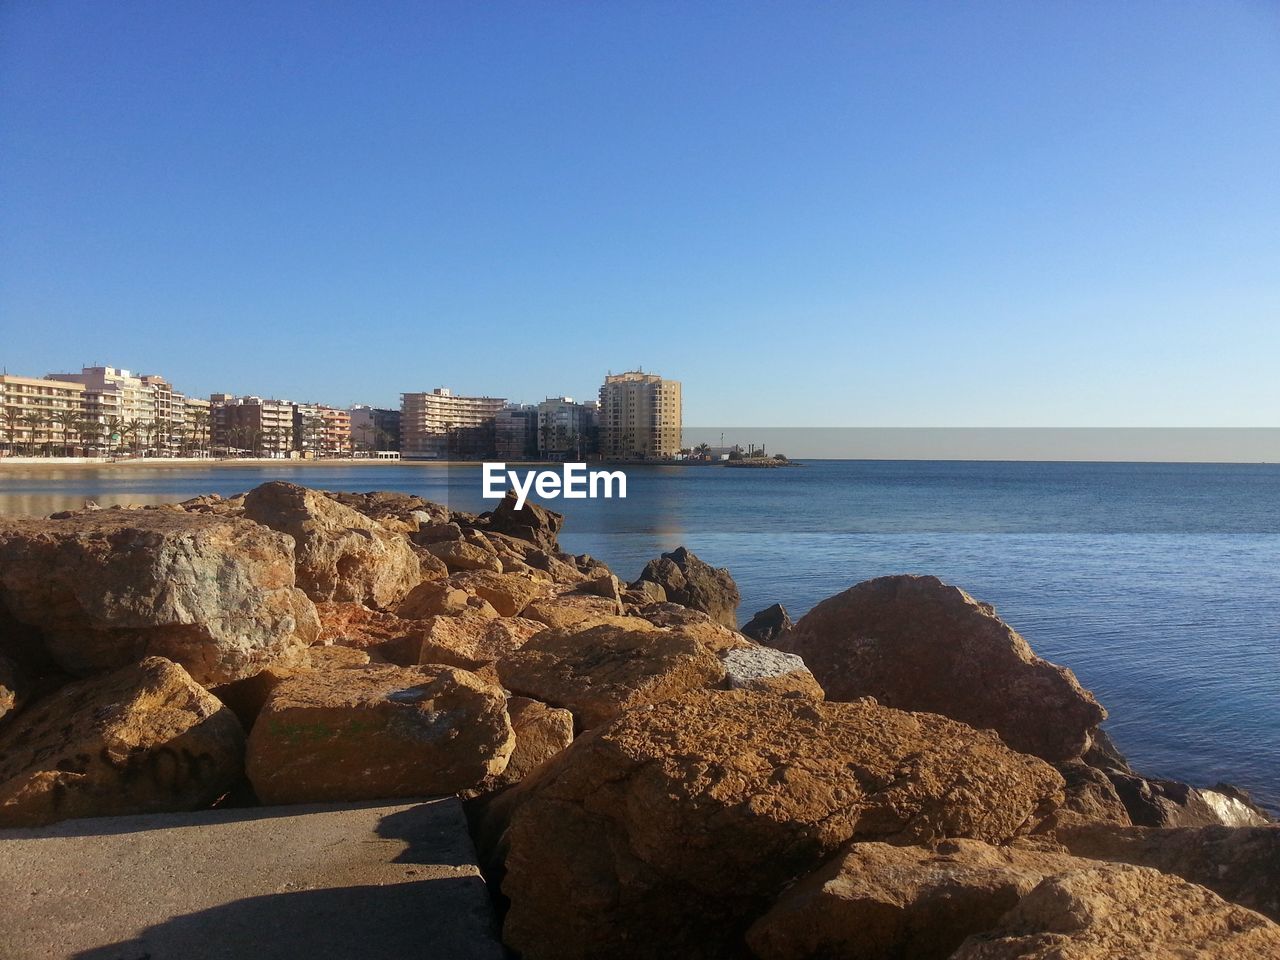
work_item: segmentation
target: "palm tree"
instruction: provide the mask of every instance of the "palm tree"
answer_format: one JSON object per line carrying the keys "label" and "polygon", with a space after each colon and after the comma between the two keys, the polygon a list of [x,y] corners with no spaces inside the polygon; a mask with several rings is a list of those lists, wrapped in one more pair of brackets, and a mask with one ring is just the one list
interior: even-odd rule
{"label": "palm tree", "polygon": [[48,421],[45,415],[36,411],[32,411],[21,416],[22,421],[30,431],[31,435],[29,443],[29,454],[34,457],[38,438],[38,434],[41,429]]}
{"label": "palm tree", "polygon": [[703,458],[709,458],[711,451],[711,446],[707,443],[703,442],[694,447],[693,452]]}
{"label": "palm tree", "polygon": [[126,425],[124,419],[116,415],[108,415],[102,423],[102,430],[104,434],[107,451],[109,455],[113,452],[113,449],[117,443],[123,441],[126,433]]}
{"label": "palm tree", "polygon": [[77,428],[79,421],[79,415],[73,410],[64,410],[56,413],[50,418],[52,423],[56,424],[61,429],[64,456],[70,456],[68,438],[68,434]]}
{"label": "palm tree", "polygon": [[0,413],[0,419],[3,423],[11,454],[16,452],[16,436],[22,421],[22,413],[18,407],[5,407]]}
{"label": "palm tree", "polygon": [[210,416],[208,412],[201,410],[195,413],[192,418],[192,422],[194,438],[197,448],[203,452],[208,440],[208,433],[210,422]]}

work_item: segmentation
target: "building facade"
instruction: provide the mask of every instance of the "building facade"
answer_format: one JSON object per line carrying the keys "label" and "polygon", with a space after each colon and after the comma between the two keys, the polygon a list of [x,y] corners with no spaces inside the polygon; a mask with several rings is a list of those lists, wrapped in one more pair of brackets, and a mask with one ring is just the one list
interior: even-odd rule
{"label": "building facade", "polygon": [[456,396],[448,388],[440,387],[432,391],[402,394],[401,417],[401,452],[404,459],[455,459],[464,460],[483,459],[493,455],[495,445],[496,417],[506,404],[503,398]]}
{"label": "building facade", "polygon": [[401,451],[401,411],[372,407],[367,405],[357,404],[350,408],[351,438],[353,449],[367,451]]}
{"label": "building facade", "polygon": [[40,447],[51,445],[65,448],[96,443],[96,429],[87,423],[84,385],[77,382],[30,378],[0,373],[0,444],[0,448],[11,454],[34,454]]}
{"label": "building facade", "polygon": [[237,397],[226,394],[211,395],[212,448],[219,453],[248,453],[260,456],[287,457],[294,448],[295,405],[291,402],[251,396]]}
{"label": "building facade", "polygon": [[497,413],[495,420],[495,454],[498,459],[504,461],[514,461],[532,459],[537,456],[537,425],[538,415],[537,408],[531,405],[509,404]]}
{"label": "building facade", "polygon": [[581,460],[595,453],[597,444],[597,419],[598,411],[596,402],[576,402],[570,397],[548,398],[537,405],[537,438],[538,452],[541,457],[552,460]]}
{"label": "building facade", "polygon": [[599,444],[601,456],[610,460],[673,459],[681,449],[682,425],[681,383],[677,381],[663,379],[659,375],[630,371],[607,376],[599,394]]}

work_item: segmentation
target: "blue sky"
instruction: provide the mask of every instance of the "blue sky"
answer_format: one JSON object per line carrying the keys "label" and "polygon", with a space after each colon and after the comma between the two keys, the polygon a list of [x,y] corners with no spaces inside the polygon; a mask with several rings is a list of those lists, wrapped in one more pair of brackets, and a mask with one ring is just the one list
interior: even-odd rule
{"label": "blue sky", "polygon": [[10,3],[0,5],[0,366],[34,375],[96,362],[161,373],[192,393],[228,390],[334,402],[396,403],[399,391],[437,386],[533,401],[550,394],[593,395],[605,371],[642,366],[685,381],[685,423],[840,426],[1276,426],[1280,410],[1280,3],[203,3]]}

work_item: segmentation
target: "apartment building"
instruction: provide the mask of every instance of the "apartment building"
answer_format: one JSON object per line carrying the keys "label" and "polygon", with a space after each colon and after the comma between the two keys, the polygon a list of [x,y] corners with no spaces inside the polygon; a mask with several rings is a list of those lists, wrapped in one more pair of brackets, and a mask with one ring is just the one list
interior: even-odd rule
{"label": "apartment building", "polygon": [[350,456],[352,449],[352,435],[351,418],[348,410],[321,405],[320,416],[322,421],[321,446],[322,455],[327,457],[342,456]]}
{"label": "apartment building", "polygon": [[251,452],[258,455],[287,458],[294,447],[295,406],[292,402],[251,396],[238,397],[227,394],[214,394],[210,397],[212,429],[212,447],[219,452]]}
{"label": "apartment building", "polygon": [[353,449],[363,450],[399,451],[401,447],[401,411],[374,407],[357,403],[349,409]]}
{"label": "apartment building", "polygon": [[545,459],[558,460],[580,460],[595,452],[597,440],[597,402],[576,402],[570,397],[549,397],[537,405],[537,445],[539,455]]}
{"label": "apartment building", "polygon": [[86,419],[101,424],[115,423],[126,424],[132,423],[149,424],[155,421],[158,407],[156,395],[158,378],[137,376],[126,369],[104,366],[85,367],[78,373],[50,373],[46,379],[83,384]]}
{"label": "apartment building", "polygon": [[538,452],[537,435],[538,410],[534,405],[509,404],[496,414],[495,423],[495,454],[498,459],[504,461],[515,461],[535,458]]}
{"label": "apartment building", "polygon": [[38,379],[0,373],[0,448],[11,454],[29,453],[46,444],[78,446],[82,442],[92,442],[91,432],[84,429],[86,419],[85,388],[82,383],[47,379]]}
{"label": "apartment building", "polygon": [[402,393],[401,416],[401,456],[406,459],[484,459],[494,454],[496,417],[506,404],[503,398],[457,396],[446,387],[438,387],[432,392]]}
{"label": "apartment building", "polygon": [[607,459],[671,459],[680,452],[682,432],[681,384],[677,381],[666,380],[658,375],[639,371],[607,375],[599,395],[599,434],[600,452]]}

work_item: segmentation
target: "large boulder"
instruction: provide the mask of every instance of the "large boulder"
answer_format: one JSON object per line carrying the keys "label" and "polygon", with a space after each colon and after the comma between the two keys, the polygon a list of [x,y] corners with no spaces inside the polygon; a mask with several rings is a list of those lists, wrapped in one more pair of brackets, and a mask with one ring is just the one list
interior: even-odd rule
{"label": "large boulder", "polygon": [[484,785],[486,791],[498,790],[519,783],[539,766],[568,747],[574,736],[573,716],[568,710],[552,707],[538,701],[514,695],[508,699],[507,707],[515,738],[515,747],[504,770]]}
{"label": "large boulder", "polygon": [[952,960],[1118,960],[1122,958],[1195,958],[1199,960],[1232,960],[1280,957],[1280,926],[1253,911],[1228,903],[1207,889],[1148,868],[1113,865],[1097,865],[1048,877],[1021,900],[990,932],[972,937],[952,955]]}
{"label": "large boulder", "polygon": [[298,661],[319,630],[313,603],[295,586],[293,542],[287,537],[245,520],[173,510],[102,510],[74,514],[63,520],[0,518],[0,604],[14,621],[32,628],[45,654],[64,670],[77,676],[110,670],[155,654],[181,664],[199,684],[222,683],[252,674],[268,665]]}
{"label": "large boulder", "polygon": [[243,773],[244,735],[236,716],[177,664],[156,656],[118,670],[69,684],[24,710],[0,735],[0,826],[32,826],[72,818],[189,810],[207,806],[227,792]]}
{"label": "large boulder", "polygon": [[958,835],[999,842],[1027,830],[1060,798],[1061,778],[1042,760],[1014,753],[995,736],[934,715],[910,714],[865,703],[832,704],[746,691],[700,691],[633,711],[580,738],[512,791],[509,820],[501,846],[506,852],[502,890],[511,901],[503,938],[526,958],[739,957],[746,928],[792,880],[810,872],[850,839],[919,843]]}
{"label": "large boulder", "polygon": [[404,536],[391,532],[377,522],[319,492],[279,480],[260,485],[245,496],[245,517],[291,536],[296,544],[297,583],[313,600],[358,602],[384,609],[401,600],[422,579],[419,560]]}
{"label": "large boulder", "polygon": [[932,848],[874,843],[852,843],[842,854],[786,890],[770,910],[750,927],[746,939],[759,960],[808,960],[821,957],[838,957],[842,960],[945,960],[968,937],[996,926],[1002,916],[1047,876],[1088,865],[1069,855],[1014,846],[995,846],[974,840],[946,840]]}
{"label": "large boulder", "polygon": [[656,628],[644,621],[633,620],[628,624],[606,623],[593,626],[543,630],[496,664],[503,685],[515,693],[571,710],[582,730],[611,720],[624,710],[657,702],[687,691],[714,685],[723,681],[726,671],[716,656],[697,638],[679,629]]}
{"label": "large boulder", "polygon": [[501,617],[518,616],[531,601],[548,593],[550,588],[546,582],[515,574],[504,574],[481,570],[452,575],[449,581],[453,585],[490,603]]}
{"label": "large boulder", "polygon": [[482,516],[489,530],[532,543],[541,549],[553,554],[559,551],[557,539],[564,517],[527,499],[523,508],[517,509],[517,496],[510,490],[492,512]]}
{"label": "large boulder", "polygon": [[1265,914],[1273,920],[1280,921],[1280,826],[1250,827],[1211,826],[1190,828],[1157,828],[1093,824],[1058,831],[1054,838],[1073,854],[1086,858],[1151,867],[1206,887],[1225,899]]}
{"label": "large boulder", "polygon": [[707,613],[718,622],[732,629],[737,629],[737,608],[740,602],[739,590],[728,570],[710,566],[684,547],[680,547],[649,562],[642,571],[637,581],[652,581],[662,587],[669,601]]}
{"label": "large boulder", "polygon": [[774,645],[801,656],[831,700],[853,700],[870,695],[886,706],[939,713],[980,729],[994,729],[1012,748],[1054,762],[1076,759],[1089,747],[1092,733],[1107,714],[1069,670],[1038,658],[1024,639],[997,616],[994,608],[931,576],[891,576],[864,582],[817,605]]}
{"label": "large boulder", "polygon": [[451,794],[474,787],[504,770],[515,744],[502,690],[468,672],[448,667],[414,667],[371,666],[298,673],[281,681],[272,691],[250,734],[246,770],[260,800],[270,804],[353,801]]}
{"label": "large boulder", "polygon": [[517,650],[536,634],[547,628],[541,623],[517,617],[492,618],[470,612],[455,616],[434,616],[420,622],[422,627],[422,639],[416,662],[424,664],[444,664],[471,670],[493,663]]}

